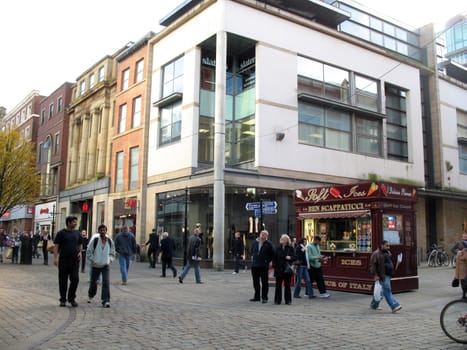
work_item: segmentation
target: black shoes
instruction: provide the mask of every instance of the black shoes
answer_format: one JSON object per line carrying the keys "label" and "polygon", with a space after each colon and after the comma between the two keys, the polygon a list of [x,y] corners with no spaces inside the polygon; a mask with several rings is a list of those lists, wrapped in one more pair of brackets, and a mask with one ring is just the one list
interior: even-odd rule
{"label": "black shoes", "polygon": [[180,276],[179,279],[179,283],[181,283],[182,285],[183,281],[183,280]]}
{"label": "black shoes", "polygon": [[163,278],[167,277],[164,275],[159,276],[162,278]]}
{"label": "black shoes", "polygon": [[73,307],[77,307],[78,306],[77,302],[73,300],[74,301],[70,301],[71,306]]}
{"label": "black shoes", "polygon": [[66,306],[66,302],[61,301],[60,303],[60,307],[65,307]]}
{"label": "black shoes", "polygon": [[268,302],[268,300],[266,299],[262,299],[262,303],[264,304]]}
{"label": "black shoes", "polygon": [[173,278],[176,278],[177,276],[177,271],[176,269],[173,275]]}
{"label": "black shoes", "polygon": [[252,302],[258,302],[261,300],[259,299],[253,298],[248,301]]}

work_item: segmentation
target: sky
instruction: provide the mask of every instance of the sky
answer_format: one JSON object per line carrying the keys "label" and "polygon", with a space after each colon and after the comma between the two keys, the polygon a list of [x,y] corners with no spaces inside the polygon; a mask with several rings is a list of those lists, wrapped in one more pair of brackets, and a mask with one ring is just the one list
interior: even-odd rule
{"label": "sky", "polygon": [[[161,28],[158,21],[184,0],[82,0],[78,1],[60,0],[15,0],[0,2],[0,39],[4,48],[0,51],[0,105],[10,111],[17,105],[33,90],[38,90],[43,96],[48,96],[65,82],[76,82],[76,78],[104,56],[112,54],[131,41],[136,42],[150,31],[158,32]],[[462,0],[375,0],[357,0],[357,2],[375,11],[410,27],[417,28],[429,23],[435,23],[437,30],[441,30],[448,19],[457,14],[467,12],[467,1]]]}

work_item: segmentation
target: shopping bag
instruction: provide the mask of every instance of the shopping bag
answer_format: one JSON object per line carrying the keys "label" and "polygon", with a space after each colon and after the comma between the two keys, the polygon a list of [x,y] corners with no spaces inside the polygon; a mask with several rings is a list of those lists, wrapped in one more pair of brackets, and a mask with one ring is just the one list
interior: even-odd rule
{"label": "shopping bag", "polygon": [[54,243],[53,240],[48,240],[47,243],[47,251],[52,252],[53,252],[54,247]]}
{"label": "shopping bag", "polygon": [[13,252],[13,248],[11,247],[10,246],[7,250],[5,258],[7,259],[11,259],[12,257]]}
{"label": "shopping bag", "polygon": [[379,302],[381,300],[382,296],[382,287],[380,282],[375,280],[374,289],[373,297],[376,302]]}

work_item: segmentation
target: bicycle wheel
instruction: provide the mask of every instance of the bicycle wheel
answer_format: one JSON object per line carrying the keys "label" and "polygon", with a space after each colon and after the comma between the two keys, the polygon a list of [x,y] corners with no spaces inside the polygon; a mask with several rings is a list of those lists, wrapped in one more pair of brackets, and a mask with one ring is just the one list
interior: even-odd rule
{"label": "bicycle wheel", "polygon": [[441,312],[440,317],[440,321],[441,327],[444,333],[450,338],[456,342],[464,344],[467,344],[467,300],[461,299],[452,301],[445,305]]}
{"label": "bicycle wheel", "polygon": [[448,254],[445,252],[442,253],[443,257],[443,262],[444,266],[449,266],[450,264],[450,260]]}
{"label": "bicycle wheel", "polygon": [[456,266],[457,256],[455,255],[454,254],[451,258],[451,264],[454,269]]}

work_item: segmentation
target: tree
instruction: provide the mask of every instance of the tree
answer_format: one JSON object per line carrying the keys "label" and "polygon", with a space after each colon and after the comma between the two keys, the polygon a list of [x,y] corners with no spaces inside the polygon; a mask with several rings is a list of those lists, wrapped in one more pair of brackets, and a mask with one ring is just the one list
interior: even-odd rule
{"label": "tree", "polygon": [[40,177],[36,172],[35,165],[35,156],[34,145],[23,138],[21,134],[18,130],[0,130],[0,217],[9,210],[18,205],[27,205],[33,203],[37,198],[39,193]]}

